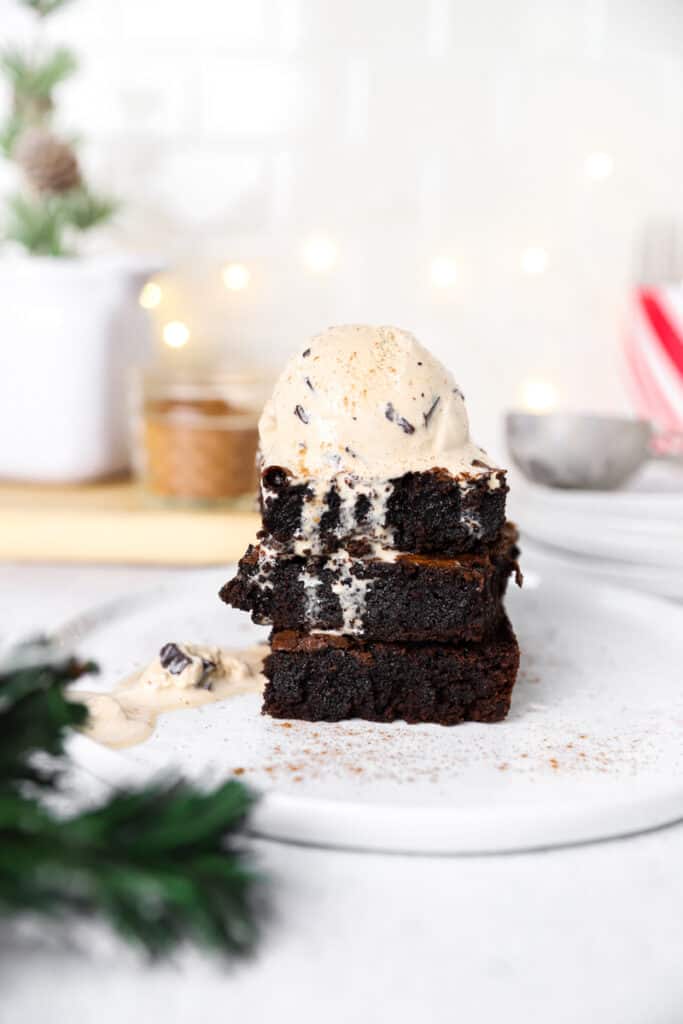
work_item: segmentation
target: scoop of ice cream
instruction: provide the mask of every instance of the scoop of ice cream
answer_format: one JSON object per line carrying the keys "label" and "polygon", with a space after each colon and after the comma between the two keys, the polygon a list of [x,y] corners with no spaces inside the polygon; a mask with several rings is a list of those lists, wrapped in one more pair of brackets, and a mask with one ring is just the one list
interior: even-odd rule
{"label": "scoop of ice cream", "polygon": [[[299,477],[328,477],[346,471],[363,478],[390,479],[407,472],[443,468],[453,473],[480,472],[489,464],[486,455],[470,442],[468,419],[463,395],[450,374],[410,333],[390,326],[347,325],[332,327],[315,337],[290,360],[276,384],[272,397],[266,404],[259,425],[261,453],[265,465],[280,465]],[[472,467],[473,461],[486,464]]]}

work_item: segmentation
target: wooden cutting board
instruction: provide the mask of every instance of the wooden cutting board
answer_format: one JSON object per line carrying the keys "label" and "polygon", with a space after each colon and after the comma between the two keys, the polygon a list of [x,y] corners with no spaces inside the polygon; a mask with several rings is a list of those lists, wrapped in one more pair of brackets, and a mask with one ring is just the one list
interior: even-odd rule
{"label": "wooden cutting board", "polygon": [[16,561],[85,562],[202,566],[236,561],[253,539],[260,524],[256,512],[225,509],[169,508],[155,503],[134,484],[126,481],[79,486],[48,486],[0,483],[0,559]]}

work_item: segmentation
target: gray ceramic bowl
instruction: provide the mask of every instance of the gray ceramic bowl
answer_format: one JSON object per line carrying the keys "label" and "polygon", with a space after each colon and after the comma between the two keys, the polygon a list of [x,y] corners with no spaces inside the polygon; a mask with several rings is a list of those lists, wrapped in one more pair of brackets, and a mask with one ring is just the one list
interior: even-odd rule
{"label": "gray ceramic bowl", "polygon": [[509,412],[505,420],[507,443],[513,462],[530,481],[554,487],[611,490],[623,485],[651,455],[652,427],[648,421],[623,418],[564,413],[536,414],[521,412]]}

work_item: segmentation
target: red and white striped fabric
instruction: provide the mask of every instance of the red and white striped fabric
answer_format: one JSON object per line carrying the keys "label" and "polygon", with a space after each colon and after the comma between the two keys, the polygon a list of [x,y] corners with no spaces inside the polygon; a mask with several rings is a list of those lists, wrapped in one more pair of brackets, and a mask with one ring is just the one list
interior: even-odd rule
{"label": "red and white striped fabric", "polygon": [[639,415],[654,422],[661,434],[661,448],[679,447],[680,436],[683,432],[683,287],[674,285],[655,287],[641,287],[634,290],[625,342],[625,353],[634,400]]}

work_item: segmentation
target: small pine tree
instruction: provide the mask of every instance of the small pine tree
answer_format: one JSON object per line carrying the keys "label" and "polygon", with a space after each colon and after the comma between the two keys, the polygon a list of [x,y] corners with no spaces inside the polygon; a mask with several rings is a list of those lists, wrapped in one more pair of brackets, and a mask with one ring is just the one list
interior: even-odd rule
{"label": "small pine tree", "polygon": [[[70,255],[77,234],[109,219],[117,207],[111,199],[93,194],[84,180],[73,141],[58,137],[53,128],[55,109],[54,93],[57,87],[77,70],[77,60],[66,47],[46,48],[37,43],[28,50],[8,48],[0,53],[0,71],[9,81],[12,103],[4,123],[0,127],[0,150],[20,168],[24,188],[7,199],[3,234],[5,239],[20,244],[30,253],[57,257]],[[43,21],[72,0],[17,0],[32,12],[36,20],[36,36]]]}

